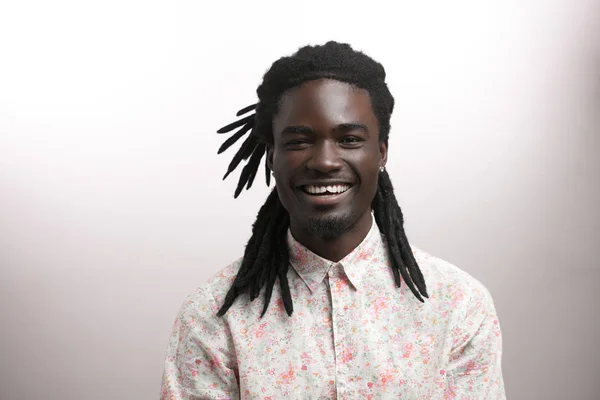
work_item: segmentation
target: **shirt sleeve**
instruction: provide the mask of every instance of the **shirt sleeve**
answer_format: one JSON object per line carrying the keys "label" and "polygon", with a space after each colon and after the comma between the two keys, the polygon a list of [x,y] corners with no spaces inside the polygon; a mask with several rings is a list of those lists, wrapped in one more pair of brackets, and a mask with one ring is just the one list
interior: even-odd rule
{"label": "shirt sleeve", "polygon": [[199,289],[194,294],[190,295],[182,307],[174,323],[167,349],[161,387],[161,400],[224,399],[239,398],[237,371],[234,347],[230,332],[223,318],[216,316],[218,308],[212,295],[203,289]]}
{"label": "shirt sleeve", "polygon": [[479,284],[472,288],[466,309],[452,333],[452,348],[449,359],[448,371],[449,385],[449,398],[464,399],[506,400],[506,398],[501,367],[502,349],[502,339],[500,327],[493,301],[489,292],[483,285]]}

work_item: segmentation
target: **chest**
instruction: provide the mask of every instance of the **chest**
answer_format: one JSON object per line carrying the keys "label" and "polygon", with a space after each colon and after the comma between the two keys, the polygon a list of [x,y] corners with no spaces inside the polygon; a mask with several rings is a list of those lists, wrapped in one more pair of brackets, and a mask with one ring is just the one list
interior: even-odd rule
{"label": "chest", "polygon": [[445,378],[442,372],[446,345],[444,338],[447,327],[442,316],[425,310],[417,311],[403,303],[401,297],[396,293],[370,291],[362,292],[353,291],[341,284],[333,283],[305,296],[295,296],[293,316],[289,317],[284,313],[282,304],[277,301],[263,318],[249,322],[245,320],[231,321],[231,325],[239,368],[240,391],[246,398],[309,398],[313,399],[352,398],[380,398],[383,394],[414,399],[425,398],[442,385]]}

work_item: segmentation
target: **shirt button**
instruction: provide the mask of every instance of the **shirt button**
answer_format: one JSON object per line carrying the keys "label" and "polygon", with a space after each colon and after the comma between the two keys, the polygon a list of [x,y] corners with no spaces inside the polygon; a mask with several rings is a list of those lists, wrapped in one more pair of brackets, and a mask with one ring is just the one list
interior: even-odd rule
{"label": "shirt button", "polygon": [[337,263],[332,266],[330,271],[332,276],[337,277],[338,277],[342,276],[342,272],[343,268],[342,268],[341,264]]}
{"label": "shirt button", "polygon": [[339,316],[343,316],[344,314],[344,309],[340,307],[340,308],[337,309],[337,315]]}

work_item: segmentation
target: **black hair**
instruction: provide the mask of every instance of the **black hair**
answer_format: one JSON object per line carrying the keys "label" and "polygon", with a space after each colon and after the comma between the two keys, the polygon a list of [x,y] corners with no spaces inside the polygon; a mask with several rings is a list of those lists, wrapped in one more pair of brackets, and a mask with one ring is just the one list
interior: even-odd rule
{"label": "black hair", "polygon": [[[278,59],[265,74],[262,83],[257,90],[259,102],[244,108],[237,113],[238,117],[255,109],[255,114],[243,118],[220,129],[217,133],[224,133],[240,128],[220,146],[219,153],[224,151],[246,134],[250,133],[233,158],[223,180],[244,160],[248,160],[242,171],[234,196],[238,197],[245,185],[249,190],[255,178],[268,145],[273,143],[272,121],[277,112],[280,99],[285,92],[308,81],[324,78],[333,79],[351,84],[368,91],[373,109],[379,123],[379,140],[387,142],[390,129],[390,120],[394,105],[394,99],[385,82],[386,73],[382,65],[363,53],[355,50],[350,45],[330,41],[323,45],[301,47],[295,54]],[[239,295],[247,293],[252,301],[258,297],[263,287],[265,300],[261,318],[267,310],[275,283],[279,279],[284,306],[288,315],[292,315],[293,307],[287,276],[289,257],[286,231],[289,226],[289,214],[280,201],[275,187],[259,211],[238,272],[217,315],[224,315]],[[375,218],[387,246],[396,285],[400,287],[402,278],[419,301],[424,302],[423,297],[428,298],[424,277],[417,264],[405,234],[403,215],[395,197],[392,184],[388,174],[385,170],[379,174],[377,191],[372,203]],[[266,184],[270,185],[270,169],[265,159]]]}

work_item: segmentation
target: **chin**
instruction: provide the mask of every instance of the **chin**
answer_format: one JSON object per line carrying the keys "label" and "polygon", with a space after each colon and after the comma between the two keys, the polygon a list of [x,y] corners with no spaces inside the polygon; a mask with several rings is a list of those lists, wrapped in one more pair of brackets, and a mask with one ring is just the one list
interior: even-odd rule
{"label": "chin", "polygon": [[333,213],[331,214],[325,214],[318,216],[312,216],[306,219],[305,227],[311,234],[324,239],[335,239],[350,231],[356,222],[350,213],[337,214]]}

